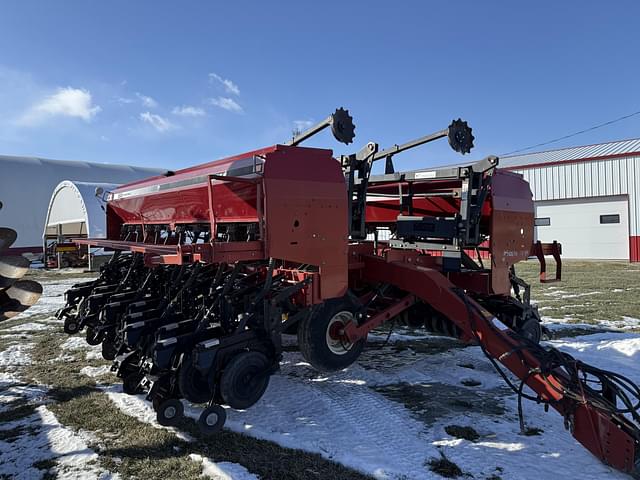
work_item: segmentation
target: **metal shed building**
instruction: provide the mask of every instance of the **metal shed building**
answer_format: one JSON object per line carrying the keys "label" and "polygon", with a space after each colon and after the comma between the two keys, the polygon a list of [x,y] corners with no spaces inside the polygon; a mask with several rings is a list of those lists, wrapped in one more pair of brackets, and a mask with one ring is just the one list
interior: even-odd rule
{"label": "metal shed building", "polygon": [[564,258],[589,259],[619,259],[640,262],[640,138],[505,157],[500,158],[500,166],[522,174],[530,184],[536,207],[536,238],[544,242],[556,240],[562,243]]}
{"label": "metal shed building", "polygon": [[54,160],[32,157],[0,156],[0,226],[9,227],[17,231],[18,237],[12,249],[13,253],[42,252],[42,233],[51,196],[58,183],[64,180],[121,184],[165,173],[166,170],[136,167],[124,165]]}
{"label": "metal shed building", "polygon": [[[104,193],[111,191],[118,187],[118,184],[80,182],[65,180],[56,186],[51,197],[48,209],[42,237],[44,251],[51,255],[55,250],[50,245],[57,247],[73,238],[106,238],[106,224],[105,203],[102,197]],[[103,249],[93,249],[89,247],[82,247],[87,254],[86,259],[90,270],[92,266],[92,260],[96,252],[103,252]],[[63,257],[68,254],[57,252],[57,266],[64,266]],[[45,265],[48,265],[48,258],[45,256]]]}

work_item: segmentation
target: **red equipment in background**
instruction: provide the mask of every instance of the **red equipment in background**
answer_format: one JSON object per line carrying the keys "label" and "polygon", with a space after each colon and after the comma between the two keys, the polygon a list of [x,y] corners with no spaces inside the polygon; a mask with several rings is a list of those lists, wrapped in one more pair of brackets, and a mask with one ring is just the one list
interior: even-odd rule
{"label": "red equipment in background", "polygon": [[[96,282],[76,286],[67,294],[68,305],[60,313],[70,334],[86,326],[88,342],[102,343],[105,358],[115,359],[115,368],[129,392],[146,391],[162,423],[171,424],[181,413],[180,396],[207,405],[198,422],[204,431],[216,431],[225,421],[221,404],[244,409],[258,401],[281,358],[281,334],[297,331],[299,348],[308,362],[320,370],[344,369],[358,358],[370,330],[399,316],[410,322],[478,345],[519,396],[547,404],[562,414],[574,437],[599,458],[622,471],[637,473],[638,423],[637,401],[640,391],[624,377],[589,366],[551,348],[539,345],[542,333],[539,315],[529,300],[529,286],[516,276],[514,264],[534,254],[544,263],[544,254],[552,254],[557,262],[556,279],[560,280],[560,245],[533,244],[534,207],[529,187],[520,175],[499,170],[497,156],[462,166],[395,172],[393,155],[440,138],[447,138],[453,150],[467,154],[474,145],[470,127],[459,119],[442,131],[382,151],[372,142],[356,153],[334,159],[330,150],[299,147],[299,143],[328,126],[340,142],[351,143],[355,129],[347,111],[340,110],[289,142],[123,186],[108,194],[108,240],[87,239],[76,242],[113,249],[119,252]],[[373,163],[385,158],[385,174],[372,175]],[[515,386],[497,362],[521,379]],[[541,281],[546,281],[546,267],[542,262]],[[525,384],[534,394],[524,393]]]}

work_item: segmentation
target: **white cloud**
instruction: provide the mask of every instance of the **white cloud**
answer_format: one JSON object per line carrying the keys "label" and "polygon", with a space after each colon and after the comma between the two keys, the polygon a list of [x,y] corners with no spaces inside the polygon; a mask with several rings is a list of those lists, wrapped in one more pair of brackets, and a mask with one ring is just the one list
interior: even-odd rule
{"label": "white cloud", "polygon": [[149,124],[159,132],[163,133],[175,128],[175,125],[168,120],[156,114],[153,114],[147,111],[148,112],[140,113],[139,117],[142,121]]}
{"label": "white cloud", "polygon": [[218,97],[209,99],[209,102],[213,105],[223,109],[229,111],[237,113],[242,113],[243,109],[241,105],[239,105],[236,101],[231,98],[225,97]]}
{"label": "white cloud", "polygon": [[209,82],[219,82],[224,88],[227,93],[239,96],[240,92],[239,87],[232,81],[228,79],[225,79],[219,75],[215,73],[209,73]]}
{"label": "white cloud", "polygon": [[116,96],[115,99],[116,102],[120,104],[130,104],[134,102],[135,100],[131,98],[126,97]]}
{"label": "white cloud", "polygon": [[312,120],[295,120],[293,123],[295,132],[296,131],[300,131],[301,132],[306,130],[310,128],[314,123]]}
{"label": "white cloud", "polygon": [[176,115],[188,117],[197,117],[206,115],[204,109],[197,107],[184,105],[182,106],[177,106],[173,108],[172,113]]}
{"label": "white cloud", "polygon": [[38,124],[47,119],[52,117],[61,116],[79,118],[87,122],[101,111],[101,107],[97,105],[93,105],[92,96],[89,91],[70,87],[60,88],[53,94],[47,97],[35,104],[26,112],[22,116],[17,122],[22,125],[29,126]]}
{"label": "white cloud", "polygon": [[155,108],[158,106],[158,102],[156,100],[149,96],[144,95],[140,93],[136,92],[136,95],[142,104],[144,106],[148,108]]}

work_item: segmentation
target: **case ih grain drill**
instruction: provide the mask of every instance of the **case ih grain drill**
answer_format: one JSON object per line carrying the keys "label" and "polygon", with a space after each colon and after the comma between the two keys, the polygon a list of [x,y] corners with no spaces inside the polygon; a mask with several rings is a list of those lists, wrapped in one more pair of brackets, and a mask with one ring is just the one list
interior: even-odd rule
{"label": "case ih grain drill", "polygon": [[[259,401],[281,360],[283,333],[297,333],[300,352],[313,367],[325,371],[341,370],[356,361],[364,347],[368,332],[395,318],[478,345],[517,394],[558,410],[574,437],[595,455],[619,470],[637,474],[639,389],[622,376],[592,367],[552,348],[539,345],[541,329],[538,313],[529,303],[529,287],[515,275],[514,264],[531,256],[534,212],[531,191],[521,176],[497,168],[496,156],[466,166],[395,172],[392,157],[403,151],[443,137],[457,153],[468,153],[474,144],[470,127],[459,119],[440,132],[382,151],[372,142],[353,155],[334,158],[330,150],[300,147],[299,143],[329,126],[338,141],[349,145],[354,137],[354,126],[348,112],[340,108],[326,120],[288,142],[122,186],[107,195],[108,238],[77,240],[116,251],[97,280],[77,285],[67,292],[67,306],[59,312],[69,334],[85,329],[88,343],[101,345],[128,393],[144,392],[153,403],[160,424],[174,424],[184,411],[180,399],[206,404],[198,423],[204,432],[216,432],[227,418],[222,405],[244,410]],[[537,254],[558,253],[558,245],[536,245]],[[385,174],[372,175],[373,163],[385,159]],[[379,231],[391,233],[382,240]]]}

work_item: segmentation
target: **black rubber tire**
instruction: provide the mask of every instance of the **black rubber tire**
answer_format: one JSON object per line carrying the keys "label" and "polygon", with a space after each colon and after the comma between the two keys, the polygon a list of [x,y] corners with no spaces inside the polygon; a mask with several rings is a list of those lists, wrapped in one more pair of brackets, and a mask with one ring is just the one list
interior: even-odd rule
{"label": "black rubber tire", "polygon": [[173,398],[166,400],[159,405],[156,411],[157,413],[157,420],[160,425],[167,426],[174,426],[180,421],[183,416],[184,410],[183,404],[180,400]]}
{"label": "black rubber tire", "polygon": [[97,334],[93,328],[91,327],[87,327],[86,334],[86,341],[89,345],[94,346],[99,345],[102,341],[102,336],[101,334]]}
{"label": "black rubber tire", "polygon": [[185,354],[182,359],[179,371],[177,377],[179,390],[184,398],[193,403],[206,403],[211,399],[212,394],[207,377],[202,375],[200,371],[193,365],[192,356],[189,354]]}
{"label": "black rubber tire", "polygon": [[267,388],[269,383],[270,373],[268,372],[270,365],[268,358],[262,353],[255,351],[243,352],[238,354],[232,358],[225,368],[221,376],[220,383],[220,392],[223,399],[226,404],[235,409],[247,409],[256,403],[263,395]]}
{"label": "black rubber tire", "polygon": [[[356,361],[360,355],[366,342],[366,337],[352,344],[348,344],[341,348],[335,345],[329,346],[328,333],[334,317],[343,312],[349,312],[352,316],[356,310],[354,303],[344,298],[325,301],[313,314],[301,320],[298,330],[298,346],[304,358],[317,370],[328,372],[341,370],[348,367]],[[343,350],[343,353],[336,353],[337,350]]]}
{"label": "black rubber tire", "polygon": [[537,344],[539,344],[541,340],[542,336],[542,328],[540,323],[536,318],[531,318],[526,321],[518,328],[517,333],[520,335]]}
{"label": "black rubber tire", "polygon": [[206,435],[211,435],[221,431],[226,421],[226,410],[219,405],[212,405],[203,410],[197,422],[200,432]]}
{"label": "black rubber tire", "polygon": [[115,344],[111,341],[104,340],[102,344],[102,349],[101,351],[103,359],[110,361],[114,360],[117,355],[118,350]]}
{"label": "black rubber tire", "polygon": [[80,331],[80,325],[75,315],[71,315],[73,316],[66,316],[64,321],[64,325],[63,329],[65,333],[70,334],[74,334]]}
{"label": "black rubber tire", "polygon": [[143,375],[139,373],[133,373],[128,375],[123,378],[123,392],[128,395],[134,395],[140,393],[139,384],[143,377]]}

